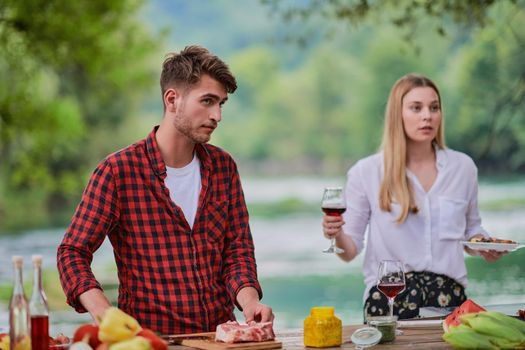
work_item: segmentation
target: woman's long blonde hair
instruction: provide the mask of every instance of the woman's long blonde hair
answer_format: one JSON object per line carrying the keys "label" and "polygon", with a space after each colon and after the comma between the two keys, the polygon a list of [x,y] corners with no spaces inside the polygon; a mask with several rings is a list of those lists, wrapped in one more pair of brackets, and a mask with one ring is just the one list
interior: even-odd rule
{"label": "woman's long blonde hair", "polygon": [[[441,111],[441,99],[439,91],[436,85],[427,77],[417,74],[411,73],[402,77],[395,83],[390,92],[385,112],[385,119],[383,136],[381,148],[383,152],[384,175],[382,181],[379,196],[379,203],[381,210],[391,212],[391,204],[394,199],[401,206],[401,212],[396,221],[398,224],[404,222],[408,216],[409,212],[417,213],[418,209],[413,196],[412,189],[406,175],[406,164],[407,148],[406,135],[404,129],[402,115],[402,104],[404,96],[412,89],[418,87],[431,87],[437,93],[439,100],[439,106]],[[438,127],[436,136],[432,143],[441,149],[445,147],[444,141],[443,120]]]}

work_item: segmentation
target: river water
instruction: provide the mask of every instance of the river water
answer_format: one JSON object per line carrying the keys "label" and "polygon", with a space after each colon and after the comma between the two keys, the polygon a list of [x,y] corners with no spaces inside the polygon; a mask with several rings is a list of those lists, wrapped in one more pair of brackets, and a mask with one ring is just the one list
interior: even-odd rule
{"label": "river water", "polygon": [[[337,314],[345,323],[362,321],[362,298],[363,288],[361,269],[362,257],[358,256],[352,263],[343,263],[334,255],[320,253],[329,243],[321,235],[321,213],[317,214],[310,214],[279,216],[271,219],[252,217],[251,226],[255,244],[259,275],[265,294],[263,301],[273,307],[276,315],[276,327],[299,328],[310,307],[317,305],[335,305]],[[30,256],[36,253],[44,255],[44,269],[56,269],[56,250],[65,228],[29,231],[15,236],[0,236],[0,285],[10,284],[12,279],[11,256],[16,254],[25,256],[26,266],[25,279],[31,279]],[[475,296],[478,302],[486,304],[508,302],[525,304],[525,279],[522,271],[525,260],[517,267],[514,261],[509,259],[502,272],[493,283],[485,277],[484,270],[492,268],[477,258],[469,258],[475,268],[468,292],[470,296]],[[343,185],[344,179],[336,178],[327,179],[295,178],[283,180],[265,179],[243,181],[248,205],[255,203],[269,203],[288,198],[296,198],[306,202],[317,203],[325,185]],[[525,242],[525,207],[502,212],[482,211],[483,225],[489,232],[493,232],[495,236]],[[480,184],[480,205],[493,201],[525,198],[525,182],[508,184]],[[87,314],[80,315],[70,310],[51,310],[51,334],[62,332],[70,335],[79,323],[90,322]],[[104,275],[103,279],[114,278],[114,274],[106,272],[114,265],[111,247],[107,240],[94,256],[93,268],[96,275]],[[1,305],[0,327],[7,325],[7,306]],[[518,254],[525,258],[524,249],[508,255]]]}

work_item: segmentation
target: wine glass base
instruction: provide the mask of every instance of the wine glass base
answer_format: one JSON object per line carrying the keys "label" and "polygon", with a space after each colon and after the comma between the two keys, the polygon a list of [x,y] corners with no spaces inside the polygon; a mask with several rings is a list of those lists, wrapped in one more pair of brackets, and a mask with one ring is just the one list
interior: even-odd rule
{"label": "wine glass base", "polygon": [[335,253],[340,254],[345,252],[344,249],[339,248],[334,246],[332,246],[328,248],[323,250],[322,252],[325,253]]}

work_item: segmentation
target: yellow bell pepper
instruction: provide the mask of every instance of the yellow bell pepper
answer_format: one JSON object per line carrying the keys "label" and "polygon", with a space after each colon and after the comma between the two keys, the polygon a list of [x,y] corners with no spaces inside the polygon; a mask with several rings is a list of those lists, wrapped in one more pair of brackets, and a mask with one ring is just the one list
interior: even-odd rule
{"label": "yellow bell pepper", "polygon": [[105,311],[100,324],[99,327],[98,337],[101,342],[110,343],[114,343],[133,338],[136,334],[142,330],[142,329],[138,322],[132,317],[114,306]]}
{"label": "yellow bell pepper", "polygon": [[31,350],[31,338],[27,335],[26,335],[14,346],[14,350]]}
{"label": "yellow bell pepper", "polygon": [[10,350],[10,339],[9,335],[5,334],[0,339],[0,350]]}
{"label": "yellow bell pepper", "polygon": [[151,344],[146,338],[139,336],[134,337],[134,338],[116,343],[110,345],[109,350],[151,350]]}

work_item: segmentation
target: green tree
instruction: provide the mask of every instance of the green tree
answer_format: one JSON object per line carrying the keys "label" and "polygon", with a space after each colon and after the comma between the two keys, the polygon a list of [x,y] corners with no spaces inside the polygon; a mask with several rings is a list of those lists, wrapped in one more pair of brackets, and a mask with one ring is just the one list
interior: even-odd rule
{"label": "green tree", "polygon": [[271,124],[269,117],[265,114],[268,99],[277,84],[278,75],[282,74],[277,57],[267,48],[260,46],[255,46],[246,49],[233,56],[230,61],[232,69],[238,81],[238,89],[225,107],[223,125],[218,129],[213,141],[220,144],[228,150],[234,150],[236,155],[244,159],[250,159],[257,161],[269,157],[267,136],[270,132]]}
{"label": "green tree", "polygon": [[[347,45],[345,51],[357,48],[361,53],[352,56],[364,61],[363,66],[367,69],[360,93],[363,103],[359,104],[357,113],[368,118],[361,130],[370,137],[367,142],[365,148],[379,139],[378,128],[389,88],[398,77],[412,71],[420,72],[433,78],[441,87],[444,104],[448,139],[452,147],[465,151],[474,157],[482,171],[511,172],[524,171],[523,131],[525,103],[525,56],[523,30],[525,11],[525,0],[480,1],[474,0],[413,0],[409,1],[381,0],[332,1],[312,0],[293,2],[283,2],[275,0],[260,0],[281,16],[284,22],[303,23],[317,23],[321,32],[329,33],[331,38],[336,37],[333,33],[341,29],[338,23],[350,24],[345,29],[351,45]],[[370,31],[366,41],[356,39],[365,37],[362,33],[363,27]],[[304,38],[297,38],[297,42],[303,42]]]}
{"label": "green tree", "polygon": [[256,161],[264,164],[267,170],[277,163],[286,164],[276,169],[282,171],[301,171],[308,167],[315,171],[329,171],[338,173],[348,165],[344,164],[340,160],[360,153],[355,140],[360,137],[360,130],[355,128],[362,120],[352,112],[359,101],[359,85],[348,83],[359,80],[359,65],[351,56],[331,46],[319,46],[313,50],[303,63],[292,69],[285,70],[272,51],[258,47],[245,50],[233,59],[232,68],[239,78],[239,90],[225,108],[223,125],[218,131],[214,142],[234,151],[244,161]]}
{"label": "green tree", "polygon": [[18,208],[32,208],[32,215],[23,212],[19,215],[33,216],[40,209],[52,213],[62,210],[76,200],[86,180],[85,173],[103,155],[90,151],[94,141],[101,149],[99,133],[109,129],[114,131],[136,106],[145,88],[155,80],[150,69],[145,66],[151,52],[158,47],[157,41],[146,31],[138,18],[141,0],[93,1],[39,0],[0,0],[0,73],[4,82],[0,88],[0,226],[5,226],[16,213]]}
{"label": "green tree", "polygon": [[[453,88],[454,118],[448,122],[452,143],[459,145],[478,160],[478,164],[484,168],[493,171],[515,172],[525,170],[525,83],[525,34],[523,30],[525,12],[514,12],[509,21],[485,28],[477,33],[472,41],[461,49],[454,63],[457,67],[457,82]],[[499,9],[508,16],[513,9],[508,7]]]}
{"label": "green tree", "polygon": [[333,0],[329,1],[321,0],[312,0],[289,2],[285,2],[277,0],[260,0],[271,8],[273,12],[280,14],[284,21],[310,21],[320,17],[325,20],[345,22],[354,26],[362,24],[366,20],[370,18],[382,21],[387,21],[405,30],[405,38],[411,40],[418,36],[421,29],[430,26],[440,35],[447,35],[446,23],[451,22],[469,27],[482,27],[491,22],[490,13],[491,9],[502,3],[510,4],[515,11],[523,11],[525,4],[524,0],[504,0],[500,1],[492,0],[411,0],[406,1],[390,0]]}

